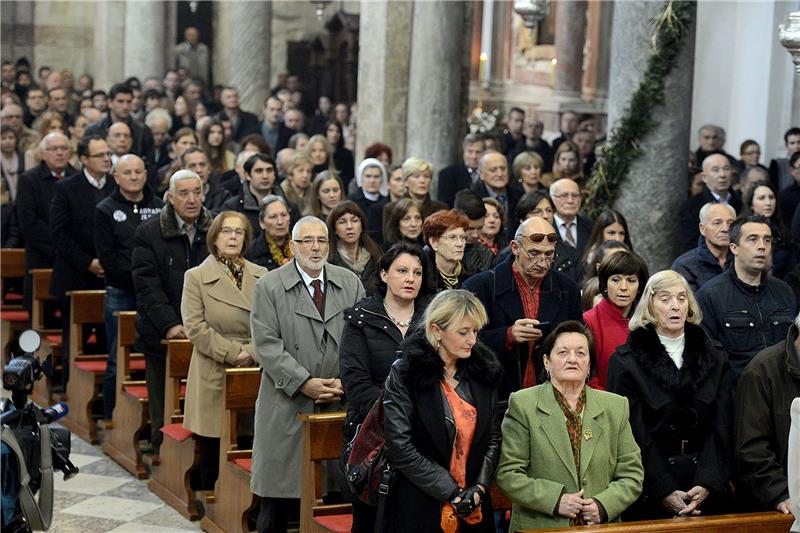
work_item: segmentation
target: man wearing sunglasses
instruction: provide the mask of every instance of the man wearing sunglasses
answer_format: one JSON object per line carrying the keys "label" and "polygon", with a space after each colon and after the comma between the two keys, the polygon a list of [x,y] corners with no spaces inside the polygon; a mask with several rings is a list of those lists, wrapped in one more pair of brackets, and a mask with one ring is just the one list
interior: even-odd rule
{"label": "man wearing sunglasses", "polygon": [[560,323],[567,320],[581,320],[580,289],[571,279],[552,268],[558,236],[552,225],[541,217],[531,217],[520,225],[511,244],[511,255],[493,269],[473,276],[464,283],[463,288],[473,291],[484,305],[490,320],[479,334],[480,340],[494,350],[504,367],[504,395],[542,382],[543,366],[539,345],[542,339]]}

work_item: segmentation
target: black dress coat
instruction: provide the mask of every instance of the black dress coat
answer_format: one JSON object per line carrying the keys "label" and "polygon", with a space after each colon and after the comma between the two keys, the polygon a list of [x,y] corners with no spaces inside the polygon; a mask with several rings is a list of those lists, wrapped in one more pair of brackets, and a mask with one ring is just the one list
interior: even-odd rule
{"label": "black dress coat", "polygon": [[[50,169],[44,161],[40,164],[19,176],[16,203],[16,212],[25,247],[25,271],[37,268],[52,268],[55,256],[54,249],[50,235],[50,211],[53,195],[54,186],[58,181],[52,174]],[[25,300],[26,308],[30,308],[32,292],[32,278],[29,274],[25,279]],[[63,177],[76,173],[74,169],[68,165],[62,172]]]}
{"label": "black dress coat", "polygon": [[[684,253],[696,247],[700,236],[699,227],[699,214],[702,207],[707,203],[712,203],[716,202],[715,198],[705,184],[702,186],[702,192],[685,200],[680,209],[678,219],[676,222],[677,228],[675,233],[680,253]],[[739,213],[742,208],[741,200],[736,192],[730,189],[729,204]]]}
{"label": "black dress coat", "polygon": [[91,261],[98,257],[94,242],[94,227],[93,223],[96,206],[113,192],[115,185],[114,180],[108,175],[102,189],[95,188],[88,181],[83,170],[55,184],[50,213],[50,230],[52,242],[56,251],[50,290],[53,295],[62,299],[67,291],[102,289],[104,285],[104,279],[87,270]]}
{"label": "black dress coat", "polygon": [[[392,367],[385,385],[384,407],[385,411],[384,427],[387,456],[397,473],[390,492],[384,523],[384,533],[440,533],[441,503],[449,500],[459,487],[449,471],[449,467],[456,428],[446,419],[452,415],[440,387],[445,364],[425,338],[423,329],[419,328],[401,343],[402,356]],[[499,404],[502,368],[493,353],[479,342],[473,349],[470,357],[460,361],[455,377],[460,383],[457,390],[459,395],[477,408],[476,428],[468,455],[466,470],[466,486],[482,484],[488,488],[491,484],[499,458],[501,437],[499,428],[505,407]],[[481,500],[483,520],[475,525],[460,524],[461,533],[494,532],[494,521],[490,496],[488,492]]]}
{"label": "black dress coat", "polygon": [[461,162],[444,168],[440,171],[438,176],[437,195],[438,200],[445,203],[451,208],[453,207],[456,194],[462,190],[467,190],[471,188],[473,183],[472,177],[467,166]]}
{"label": "black dress coat", "polygon": [[269,271],[274,270],[280,267],[273,258],[269,250],[266,239],[262,230],[251,242],[244,254],[245,259],[265,268]]}
{"label": "black dress coat", "polygon": [[137,299],[136,337],[134,349],[151,357],[165,358],[166,350],[161,341],[171,327],[182,324],[180,305],[183,291],[184,274],[187,270],[200,264],[207,256],[206,234],[212,221],[211,214],[204,208],[196,223],[197,228],[194,239],[190,244],[188,236],[180,231],[173,207],[169,205],[160,211],[159,216],[150,218],[136,229],[132,259],[133,281]]}
{"label": "black dress coat", "polygon": [[[508,350],[506,346],[507,329],[517,320],[525,317],[520,295],[512,271],[512,265],[515,259],[515,255],[510,255],[506,260],[497,264],[494,269],[476,275],[470,278],[463,284],[463,288],[471,291],[481,300],[488,314],[489,322],[479,333],[479,337],[498,357],[504,368],[503,398],[520,389],[528,358],[528,343],[521,343]],[[579,287],[565,275],[551,269],[541,282],[540,289],[540,305],[537,320],[549,322],[541,328],[543,335],[542,340],[560,323],[567,320],[583,321]],[[540,349],[542,344],[538,342],[534,360],[537,371],[537,383],[541,383],[544,377],[542,356]]]}
{"label": "black dress coat", "polygon": [[662,499],[676,490],[687,491],[698,484],[712,492],[701,508],[704,515],[719,510],[724,499],[724,493],[731,478],[732,452],[732,418],[733,376],[722,346],[707,335],[701,327],[687,322],[685,326],[685,344],[682,369],[678,369],[661,343],[652,325],[635,329],[630,333],[627,343],[618,348],[609,360],[606,390],[629,398],[630,422],[634,436],[641,449],[645,475],[642,496],[629,511],[629,518],[656,519],[672,515],[661,504]]}

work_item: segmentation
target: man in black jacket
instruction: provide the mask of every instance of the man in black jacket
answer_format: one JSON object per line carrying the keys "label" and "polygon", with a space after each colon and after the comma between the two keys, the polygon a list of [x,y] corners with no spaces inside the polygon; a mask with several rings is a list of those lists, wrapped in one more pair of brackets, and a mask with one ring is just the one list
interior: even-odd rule
{"label": "man in black jacket", "polygon": [[787,466],[789,454],[789,437],[790,423],[789,408],[794,398],[800,396],[800,341],[798,335],[799,316],[783,341],[758,353],[742,373],[735,395],[734,430],[736,456],[737,492],[743,502],[747,502],[757,511],[778,511],[787,514],[791,512],[788,483]]}
{"label": "man in black jacket", "polygon": [[[104,272],[95,251],[92,224],[95,207],[113,191],[114,183],[108,174],[111,168],[110,150],[105,140],[95,135],[84,136],[78,145],[77,152],[83,166],[82,170],[55,184],[50,212],[50,233],[55,251],[55,257],[50,289],[51,294],[61,300],[63,346],[69,346],[70,316],[70,299],[67,295],[68,291],[102,289]],[[67,360],[65,359],[63,381],[65,388],[69,377]]]}
{"label": "man in black jacket", "polygon": [[554,222],[560,240],[575,250],[578,259],[582,257],[593,228],[593,222],[579,214],[582,204],[582,196],[579,186],[574,180],[567,178],[562,178],[551,184],[549,192],[555,207]]}
{"label": "man in black jacket", "polygon": [[699,239],[697,247],[676,258],[671,268],[683,276],[689,284],[693,291],[697,291],[708,281],[723,272],[726,267],[731,256],[730,249],[729,229],[736,217],[736,212],[731,206],[719,203],[707,203],[701,208],[699,216],[699,230],[703,239]]}
{"label": "man in black jacket", "polygon": [[710,335],[721,343],[727,352],[734,376],[738,379],[745,367],[756,353],[785,339],[790,326],[797,313],[797,303],[790,287],[784,282],[767,273],[772,244],[772,233],[768,220],[758,215],[753,215],[737,219],[730,227],[730,249],[734,256],[733,266],[706,283],[696,295],[703,314],[702,325]]}
{"label": "man in black jacket", "polygon": [[700,210],[705,203],[716,202],[727,204],[734,208],[738,213],[742,207],[741,201],[731,186],[733,175],[733,168],[725,155],[719,154],[711,154],[704,159],[702,165],[702,177],[704,184],[702,193],[687,199],[680,208],[678,221],[679,229],[676,233],[680,250],[683,253],[695,247],[700,236],[697,222]]}
{"label": "man in black jacket", "polygon": [[221,92],[220,99],[223,109],[216,117],[222,121],[230,121],[231,125],[231,137],[238,142],[248,135],[255,133],[259,133],[258,121],[257,117],[253,114],[243,110],[239,106],[239,97],[238,90],[234,87],[227,86]]}
{"label": "man in black jacket", "polygon": [[[53,268],[54,251],[50,233],[50,211],[54,187],[57,182],[66,176],[74,174],[75,170],[68,163],[70,152],[69,140],[62,133],[54,132],[47,135],[41,143],[43,158],[42,162],[19,177],[16,204],[16,211],[25,246],[25,271],[36,268]],[[31,309],[32,278],[28,274],[25,279],[25,307]]]}
{"label": "man in black jacket", "polygon": [[181,156],[181,168],[190,170],[198,175],[203,182],[204,188],[204,206],[214,214],[220,211],[224,202],[228,199],[230,195],[228,191],[219,184],[219,176],[215,175],[211,176],[211,165],[207,154],[203,148],[199,147],[190,147]]}
{"label": "man in black jacket", "polygon": [[561,322],[568,320],[582,320],[579,287],[566,276],[552,269],[557,237],[551,224],[541,217],[531,217],[520,225],[511,244],[512,255],[489,271],[480,273],[465,281],[463,288],[474,292],[486,309],[490,321],[479,333],[480,340],[493,350],[504,367],[504,382],[500,397],[505,399],[510,393],[538,383],[543,376],[542,355],[539,348],[540,341]]}
{"label": "man in black jacket", "polygon": [[480,158],[478,170],[480,179],[472,185],[471,190],[480,198],[492,197],[502,204],[505,213],[513,213],[519,200],[525,192],[509,180],[508,165],[507,158],[500,152],[487,152]]}
{"label": "man in black jacket", "polygon": [[164,339],[186,338],[180,308],[185,271],[200,264],[207,256],[206,234],[212,220],[210,212],[203,207],[203,182],[197,174],[188,170],[179,170],[170,177],[167,195],[168,206],[161,211],[158,217],[153,217],[139,226],[135,232],[132,269],[137,311],[135,350],[144,353],[146,364],[146,377],[151,425],[151,442],[157,456],[162,439],[164,401],[166,348],[160,343]]}
{"label": "man in black jacket", "polygon": [[468,190],[478,179],[478,165],[484,150],[484,139],[479,133],[470,133],[465,136],[462,145],[462,162],[447,167],[438,172],[437,199],[452,208],[454,204],[456,194],[461,190]]}
{"label": "man in black jacket", "polygon": [[113,176],[117,186],[109,197],[99,203],[94,213],[94,241],[98,259],[105,275],[105,287],[104,314],[108,351],[108,360],[103,382],[104,419],[111,419],[115,403],[117,318],[113,312],[135,310],[136,300],[131,271],[131,257],[135,231],[139,224],[159,214],[164,204],[146,187],[147,175],[144,162],[139,156],[129,154],[121,157],[114,168]]}
{"label": "man in black jacket", "polygon": [[104,139],[107,135],[107,131],[111,124],[118,122],[124,122],[129,126],[132,137],[132,152],[146,159],[150,157],[153,147],[153,138],[148,128],[132,119],[130,114],[133,97],[132,89],[123,83],[119,83],[112,86],[109,92],[109,110],[105,117],[89,126],[86,131],[86,135],[98,135]]}

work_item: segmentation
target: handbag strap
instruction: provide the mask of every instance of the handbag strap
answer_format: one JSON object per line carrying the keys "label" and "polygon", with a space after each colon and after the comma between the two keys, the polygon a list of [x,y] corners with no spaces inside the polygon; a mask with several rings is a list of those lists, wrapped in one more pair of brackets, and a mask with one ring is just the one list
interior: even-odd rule
{"label": "handbag strap", "polygon": [[45,424],[39,424],[41,457],[40,461],[41,483],[38,504],[30,485],[31,477],[24,459],[24,455],[14,434],[6,425],[2,427],[2,441],[9,446],[16,456],[20,475],[20,485],[19,498],[23,513],[32,530],[48,530],[52,521],[53,505],[53,490],[54,492],[50,428]]}

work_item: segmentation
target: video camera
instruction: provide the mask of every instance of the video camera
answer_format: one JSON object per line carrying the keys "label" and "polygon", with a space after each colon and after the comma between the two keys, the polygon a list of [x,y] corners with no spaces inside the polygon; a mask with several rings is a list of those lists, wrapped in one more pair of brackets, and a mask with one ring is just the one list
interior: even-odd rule
{"label": "video camera", "polygon": [[[52,518],[53,504],[53,469],[61,470],[65,480],[77,474],[79,469],[69,461],[70,447],[70,432],[64,428],[48,427],[50,423],[66,415],[69,409],[64,402],[43,410],[28,400],[28,395],[32,392],[34,383],[44,375],[52,376],[52,356],[48,355],[42,363],[35,354],[42,342],[37,332],[29,329],[21,334],[18,344],[22,353],[15,356],[3,370],[3,388],[11,392],[11,401],[4,400],[0,409],[0,422],[2,426],[2,463],[0,467],[2,474],[2,529],[14,533],[48,529]],[[35,496],[40,490],[38,503]]]}

